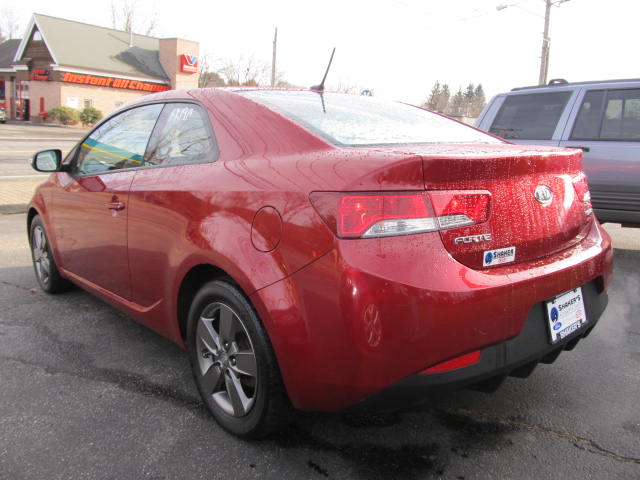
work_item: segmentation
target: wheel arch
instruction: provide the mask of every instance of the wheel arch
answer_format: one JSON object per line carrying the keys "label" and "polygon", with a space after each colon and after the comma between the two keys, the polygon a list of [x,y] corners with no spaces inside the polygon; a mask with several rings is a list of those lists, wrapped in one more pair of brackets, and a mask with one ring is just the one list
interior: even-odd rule
{"label": "wheel arch", "polygon": [[31,224],[35,216],[39,215],[39,213],[35,207],[30,207],[27,213],[27,224],[26,222],[27,230],[28,235],[30,232]]}
{"label": "wheel arch", "polygon": [[190,306],[196,294],[205,283],[212,280],[225,280],[230,282],[246,295],[242,288],[227,272],[222,269],[211,264],[200,263],[190,268],[183,277],[179,287],[176,305],[178,325],[182,341],[186,344],[188,317]]}

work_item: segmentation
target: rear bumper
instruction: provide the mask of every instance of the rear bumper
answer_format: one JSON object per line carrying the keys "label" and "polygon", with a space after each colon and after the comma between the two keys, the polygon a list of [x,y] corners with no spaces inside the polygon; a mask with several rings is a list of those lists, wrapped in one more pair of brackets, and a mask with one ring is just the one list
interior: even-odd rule
{"label": "rear bumper", "polygon": [[494,391],[507,376],[525,378],[529,376],[539,363],[550,364],[554,362],[563,350],[573,350],[579,341],[590,334],[607,306],[609,296],[602,289],[601,277],[582,286],[588,323],[582,328],[556,344],[550,344],[546,323],[545,307],[543,302],[538,303],[529,311],[523,329],[516,337],[483,349],[479,361],[469,366],[441,373],[412,375],[349,408],[356,410],[361,409],[378,409],[405,407],[423,402],[428,394],[438,391],[456,389],[468,386],[484,391]]}
{"label": "rear bumper", "polygon": [[[597,291],[589,293],[589,329],[595,324],[606,304],[606,289],[612,270],[612,247],[607,233],[594,221],[588,236],[578,245],[538,261],[511,265],[480,271],[461,265],[446,252],[437,233],[340,242],[335,249],[294,274],[254,293],[251,297],[270,337],[292,404],[302,410],[337,411],[358,403],[392,386],[419,383],[424,388],[456,387],[506,373],[515,374],[518,368],[543,358],[559,347],[548,345],[544,321],[532,327],[544,301],[578,286]],[[477,350],[482,350],[481,361],[454,374],[415,375],[446,360]],[[584,329],[574,335],[584,335]]]}

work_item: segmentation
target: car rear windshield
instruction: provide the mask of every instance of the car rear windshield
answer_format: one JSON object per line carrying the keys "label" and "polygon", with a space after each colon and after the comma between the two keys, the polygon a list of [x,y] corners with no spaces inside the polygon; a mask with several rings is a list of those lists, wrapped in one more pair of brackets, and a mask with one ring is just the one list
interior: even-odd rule
{"label": "car rear windshield", "polygon": [[337,146],[367,146],[452,143],[476,144],[501,143],[499,140],[469,127],[428,111],[410,105],[364,96],[330,93],[321,94],[309,91],[264,91],[259,90],[238,92],[283,115]]}

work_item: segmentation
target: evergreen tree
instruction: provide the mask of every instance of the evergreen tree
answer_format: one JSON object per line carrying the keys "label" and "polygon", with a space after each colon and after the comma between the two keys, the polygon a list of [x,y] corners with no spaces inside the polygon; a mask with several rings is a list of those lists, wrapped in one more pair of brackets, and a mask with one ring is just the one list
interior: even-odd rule
{"label": "evergreen tree", "polygon": [[486,104],[486,100],[484,92],[481,84],[477,84],[479,85],[475,88],[474,95],[474,99],[470,109],[469,115],[473,117],[478,117],[482,111]]}
{"label": "evergreen tree", "polygon": [[475,95],[475,88],[473,84],[469,84],[466,88],[464,95],[464,100],[461,114],[466,117],[470,116],[469,112],[474,101]]}
{"label": "evergreen tree", "polygon": [[484,92],[481,83],[476,86],[472,83],[468,84],[464,91],[460,86],[456,93],[452,97],[448,84],[441,84],[438,80],[433,86],[427,101],[421,106],[433,111],[456,117],[477,117],[485,106],[486,100]]}
{"label": "evergreen tree", "polygon": [[446,113],[451,116],[458,117],[463,116],[464,112],[463,111],[465,98],[461,88],[459,88],[458,92],[454,95],[451,101],[448,109]]}
{"label": "evergreen tree", "polygon": [[444,113],[448,108],[450,97],[450,90],[448,84],[443,84],[441,88],[440,93],[437,104],[435,110],[439,113]]}
{"label": "evergreen tree", "polygon": [[437,80],[432,89],[430,95],[427,101],[422,106],[430,110],[435,111],[437,107],[441,91],[440,90],[440,85]]}

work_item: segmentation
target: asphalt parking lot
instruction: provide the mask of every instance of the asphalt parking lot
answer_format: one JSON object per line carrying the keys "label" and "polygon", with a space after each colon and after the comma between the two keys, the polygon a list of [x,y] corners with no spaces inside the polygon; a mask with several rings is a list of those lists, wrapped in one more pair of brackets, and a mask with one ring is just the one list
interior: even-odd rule
{"label": "asphalt parking lot", "polygon": [[[582,478],[632,479],[640,476],[640,231],[608,224],[615,245],[615,272],[609,306],[595,331],[573,351],[563,353],[553,365],[540,365],[528,379],[508,379],[496,393],[487,394],[466,390],[433,396],[419,409],[384,415],[299,414],[287,430],[258,443],[239,440],[220,429],[203,408],[192,380],[185,352],[80,289],[51,297],[37,289],[27,244],[24,214],[0,214],[0,479],[139,479],[261,478],[332,479],[430,479]],[[0,177],[30,175],[24,164],[30,156],[29,151],[50,147],[46,141],[6,140],[0,127]],[[73,131],[57,147],[72,145]],[[22,138],[35,137],[29,127],[23,127]]]}

